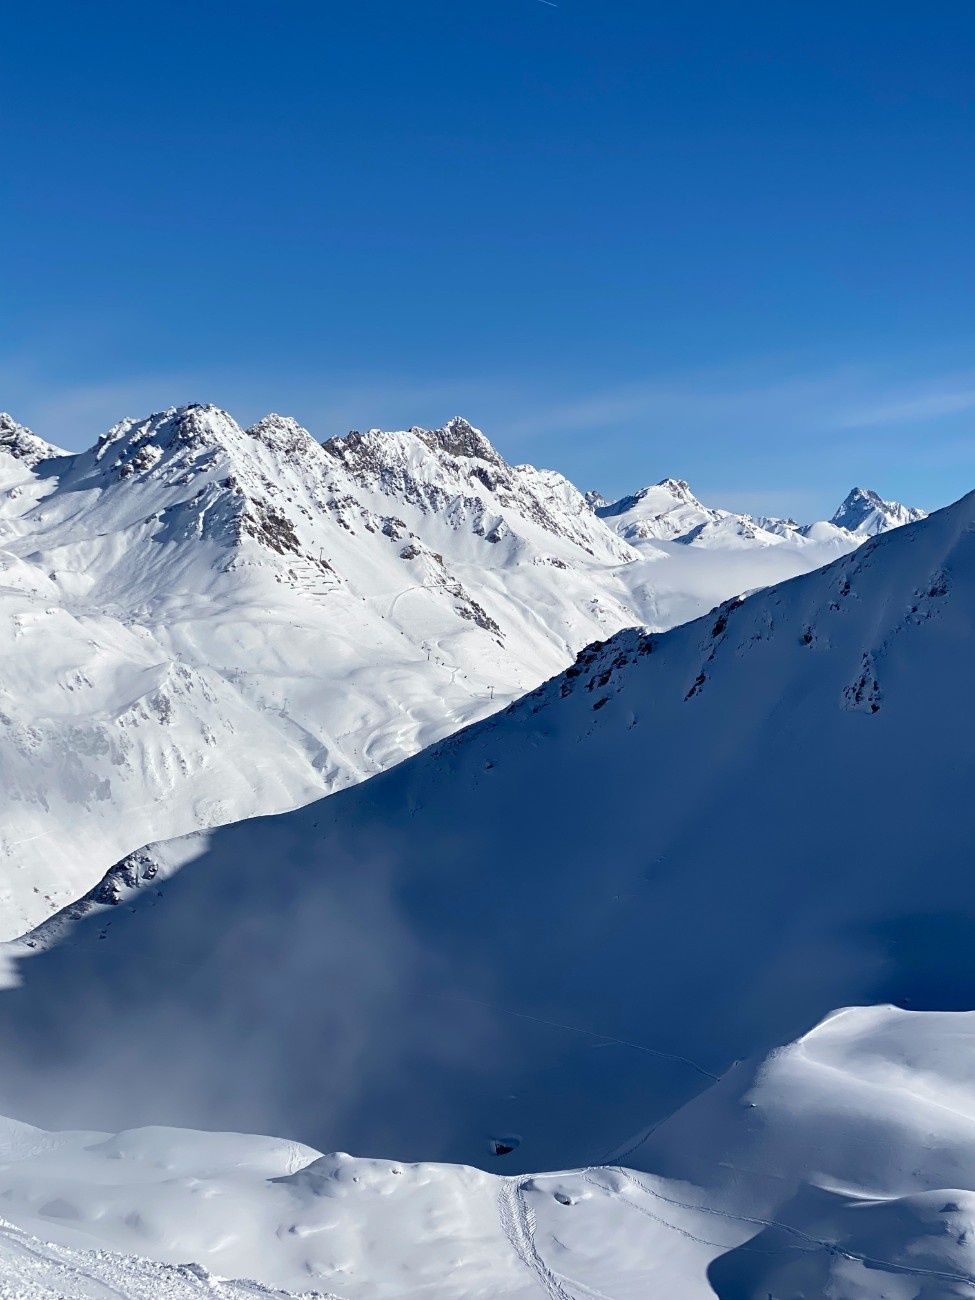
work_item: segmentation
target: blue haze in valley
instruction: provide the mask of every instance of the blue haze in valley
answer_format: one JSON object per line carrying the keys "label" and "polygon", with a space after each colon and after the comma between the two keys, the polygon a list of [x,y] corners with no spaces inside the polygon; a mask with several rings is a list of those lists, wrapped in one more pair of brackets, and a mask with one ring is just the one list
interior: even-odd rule
{"label": "blue haze in valley", "polygon": [[508,458],[550,465],[611,497],[673,473],[714,504],[814,518],[829,514],[854,481],[928,509],[959,496],[975,483],[975,156],[975,7],[961,0],[928,4],[647,3],[642,0],[399,0],[141,5],[40,2],[4,16],[0,405],[53,441],[80,448],[118,418],[181,402],[216,401],[245,422],[272,408],[296,415],[321,438],[354,427],[436,424],[460,411],[484,428]]}

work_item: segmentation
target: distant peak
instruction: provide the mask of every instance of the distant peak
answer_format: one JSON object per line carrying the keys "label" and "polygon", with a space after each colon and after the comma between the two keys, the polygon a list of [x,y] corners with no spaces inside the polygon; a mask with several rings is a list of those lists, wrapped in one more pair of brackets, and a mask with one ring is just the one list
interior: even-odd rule
{"label": "distant peak", "polygon": [[226,411],[212,404],[193,403],[188,405],[175,408],[169,413],[173,427],[182,440],[190,440],[203,439],[218,440],[230,429],[236,430],[238,426]]}
{"label": "distant peak", "polygon": [[638,508],[644,511],[648,509],[655,515],[661,515],[672,509],[676,505],[688,505],[700,507],[701,503],[697,500],[686,481],[672,478],[665,478],[658,483],[645,487],[634,493],[609,504],[603,503],[594,506],[596,513],[605,518],[618,517]]}
{"label": "distant peak", "polygon": [[907,507],[897,502],[885,500],[872,490],[857,486],[850,491],[829,522],[852,533],[872,535],[925,518],[927,513],[917,508]]}
{"label": "distant peak", "polygon": [[191,474],[239,459],[242,452],[246,455],[247,439],[240,428],[228,413],[215,405],[194,403],[155,412],[141,419],[126,418],[100,437],[93,451],[92,460],[100,473],[109,472],[121,479]]}
{"label": "distant peak", "polygon": [[850,491],[840,507],[840,511],[867,504],[873,507],[883,507],[887,504],[875,491],[855,485]]}
{"label": "distant peak", "polygon": [[160,451],[181,446],[197,448],[213,447],[225,443],[228,430],[237,428],[230,415],[215,406],[195,403],[155,412],[141,419],[126,418],[120,421],[99,438],[95,451],[96,459],[103,460],[114,455],[117,464],[126,459],[133,449],[144,444],[152,444]]}

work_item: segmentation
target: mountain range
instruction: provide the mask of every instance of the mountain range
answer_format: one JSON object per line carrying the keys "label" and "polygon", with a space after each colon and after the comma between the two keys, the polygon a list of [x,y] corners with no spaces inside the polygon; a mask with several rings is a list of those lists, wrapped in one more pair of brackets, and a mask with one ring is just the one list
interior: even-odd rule
{"label": "mountain range", "polygon": [[[550,473],[508,465],[470,424],[316,441],[278,416],[245,431],[215,408],[185,408],[114,429],[90,452],[69,457],[5,422],[4,562],[14,670],[4,676],[6,727],[32,724],[21,779],[46,775],[33,820],[68,905],[30,905],[40,923],[5,949],[0,1011],[0,1126],[0,1284],[19,1300],[323,1294],[353,1300],[429,1295],[440,1300],[628,1300],[651,1293],[683,1300],[943,1300],[975,1288],[975,987],[969,970],[975,908],[966,865],[972,688],[964,673],[975,605],[975,493],[927,518],[855,488],[832,520],[810,526],[710,509],[675,479],[609,504]],[[280,737],[301,721],[308,754],[346,755],[323,800],[289,772]],[[58,876],[73,814],[91,889]],[[193,833],[146,844],[139,831],[183,822]],[[110,789],[87,803],[78,793],[101,762]],[[287,799],[306,806],[218,826]],[[219,816],[188,804],[223,790]],[[359,717],[361,730],[333,738],[338,717]],[[125,843],[124,857],[103,871],[111,844]],[[775,564],[799,574],[770,586]]]}
{"label": "mountain range", "polygon": [[[0,993],[1,1107],[17,1116],[3,1175],[5,1212],[24,1230],[74,1249],[104,1247],[172,1263],[190,1253],[219,1274],[261,1266],[264,1283],[300,1291],[301,1279],[353,1299],[401,1294],[623,1299],[655,1287],[677,1299],[964,1296],[975,1283],[975,1101],[971,1090],[974,896],[967,865],[973,688],[964,671],[975,606],[975,493],[928,518],[877,536],[819,570],[742,598],[667,632],[625,630],[585,648],[570,667],[509,706],[370,779],[303,808],[145,848],[143,874],[117,904],[95,898],[10,950],[20,984]],[[279,1133],[309,1146],[187,1134],[158,1124]]]}
{"label": "mountain range", "polygon": [[0,834],[0,936],[19,935],[96,885],[110,867],[146,842],[293,807],[362,780],[517,698],[569,664],[585,644],[636,624],[658,631],[698,615],[724,598],[812,569],[875,534],[921,515],[856,489],[831,522],[801,528],[790,521],[758,519],[702,506],[682,481],[669,480],[610,505],[582,494],[558,473],[507,464],[483,434],[459,417],[434,430],[352,433],[320,443],[292,419],[271,415],[245,431],[220,409],[197,404],[119,423],[87,451],[69,455],[0,415],[0,618],[8,651],[0,691],[0,776],[9,799]]}

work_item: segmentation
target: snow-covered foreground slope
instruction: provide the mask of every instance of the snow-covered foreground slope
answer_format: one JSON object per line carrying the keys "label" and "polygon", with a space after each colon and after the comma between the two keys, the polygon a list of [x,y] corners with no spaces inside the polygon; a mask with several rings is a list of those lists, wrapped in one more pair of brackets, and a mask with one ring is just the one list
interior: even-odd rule
{"label": "snow-covered foreground slope", "polygon": [[6,654],[0,689],[0,781],[5,795],[0,834],[0,937],[16,935],[90,888],[112,863],[149,840],[292,807],[366,777],[486,714],[565,667],[584,644],[629,625],[669,628],[733,594],[811,569],[862,541],[861,534],[831,526],[818,541],[795,529],[781,537],[718,511],[719,534],[631,546],[560,474],[507,464],[483,435],[459,418],[438,430],[353,434],[321,445],[292,420],[270,415],[246,432],[218,408],[193,406],[119,424],[88,451],[70,457],[0,416],[0,630]]}
{"label": "snow-covered foreground slope", "polygon": [[[34,1238],[0,1219],[0,1300],[199,1300],[203,1297],[220,1300],[289,1300],[285,1293],[250,1281],[227,1281],[213,1277],[195,1265],[166,1266],[142,1257],[124,1257],[110,1251],[64,1248]],[[320,1292],[301,1294],[309,1300],[330,1300]]]}
{"label": "snow-covered foreground slope", "polygon": [[159,859],[196,858],[169,880],[154,879],[127,904],[88,916],[56,947],[23,963],[24,986],[0,995],[1,1101],[10,1112],[48,1127],[164,1123],[294,1134],[322,1149],[492,1165],[499,1145],[511,1172],[594,1164],[685,1104],[733,1065],[796,1038],[836,1007],[864,1001],[945,1009],[975,1006],[975,983],[966,963],[975,924],[966,817],[975,764],[969,732],[975,689],[967,670],[975,605],[975,494],[924,521],[882,536],[831,566],[662,635],[620,634],[515,706],[364,784],[291,814],[252,821],[159,850]]}
{"label": "snow-covered foreground slope", "polygon": [[[537,1175],[503,1176],[467,1167],[324,1155],[295,1143],[230,1134],[146,1128],[117,1134],[52,1133],[0,1121],[0,1201],[16,1228],[0,1228],[0,1277],[20,1285],[10,1296],[89,1296],[93,1277],[113,1296],[252,1296],[261,1285],[283,1291],[321,1291],[348,1300],[431,1297],[441,1300],[633,1300],[650,1295],[676,1300],[823,1300],[930,1300],[971,1295],[975,1275],[975,1013],[918,1013],[879,1007],[843,1010],[770,1059],[738,1065],[642,1144],[643,1159],[655,1172],[637,1172],[623,1162]],[[251,1284],[217,1282],[226,1277],[253,1277]],[[23,1286],[50,1278],[51,1291]]]}

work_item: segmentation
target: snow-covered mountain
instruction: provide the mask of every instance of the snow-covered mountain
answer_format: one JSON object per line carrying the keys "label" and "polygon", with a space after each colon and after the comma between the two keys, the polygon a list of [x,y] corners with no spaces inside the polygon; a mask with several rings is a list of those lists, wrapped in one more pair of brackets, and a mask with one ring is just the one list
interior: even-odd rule
{"label": "snow-covered mountain", "polygon": [[638,620],[618,570],[636,558],[560,475],[506,465],[483,436],[459,419],[436,431],[354,435],[322,446],[293,421],[271,416],[245,432],[216,408],[192,407],[118,425],[89,452],[65,457],[7,419],[0,450],[5,492],[0,510],[0,616],[9,653],[0,692],[3,719],[2,778],[8,800],[0,836],[0,911],[8,937],[88,888],[111,862],[147,838],[226,822],[253,812],[290,807],[370,774],[513,698],[565,664],[586,640]]}
{"label": "snow-covered mountain", "polygon": [[[505,1164],[525,1170],[592,1163],[690,1099],[733,1064],[796,1038],[839,1005],[888,1000],[904,1005],[962,1005],[971,988],[957,957],[975,925],[975,896],[968,881],[965,808],[974,771],[967,731],[975,690],[964,673],[975,605],[975,494],[920,523],[886,534],[832,565],[661,635],[627,631],[585,652],[571,669],[505,711],[362,785],[281,817],[259,819],[153,851],[133,901],[84,919],[68,939],[25,964],[25,987],[0,996],[0,1039],[7,1061],[0,1099],[45,1126],[161,1122],[295,1133],[320,1148],[481,1163],[495,1139],[518,1138]],[[108,1084],[117,1076],[129,1080],[122,1098]],[[194,863],[164,880],[176,859]]]}
{"label": "snow-covered mountain", "polygon": [[850,549],[851,536],[861,539],[925,518],[925,511],[882,500],[875,492],[855,487],[829,521],[801,525],[791,519],[752,516],[703,506],[684,480],[666,479],[610,504],[596,494],[589,494],[595,513],[630,544],[678,542],[686,546],[748,548],[780,545],[787,542],[800,548],[808,543],[833,544],[837,553]]}
{"label": "snow-covered mountain", "polygon": [[321,444],[293,420],[270,415],[246,431],[216,407],[190,406],[118,424],[86,452],[68,456],[4,416],[0,422],[0,625],[7,651],[0,686],[0,778],[7,797],[0,832],[0,936],[19,934],[94,885],[111,864],[146,842],[293,806],[361,780],[503,705],[569,664],[581,646],[632,624],[661,629],[698,615],[725,597],[811,569],[863,539],[833,526],[826,541],[755,532],[750,541],[733,516],[710,510],[711,543],[631,542],[560,474],[507,464],[481,432],[459,418],[436,430],[354,433]]}
{"label": "snow-covered mountain", "polygon": [[830,520],[832,524],[861,536],[874,536],[891,528],[914,522],[926,517],[924,511],[884,500],[871,490],[855,486]]}
{"label": "snow-covered mountain", "polygon": [[[45,1127],[103,1127],[108,1133],[23,1137],[29,1155],[0,1173],[4,1210],[20,1228],[71,1246],[197,1259],[224,1275],[246,1271],[259,1235],[266,1284],[296,1289],[304,1276],[351,1300],[398,1294],[631,1298],[653,1287],[678,1300],[963,1295],[975,1284],[975,1101],[972,1096],[975,900],[968,867],[967,799],[975,771],[968,734],[975,688],[964,672],[975,606],[975,493],[932,517],[875,539],[827,567],[661,635],[622,631],[515,705],[368,781],[309,807],[151,848],[116,906],[97,901],[18,961],[21,985],[0,994],[0,1107]],[[108,1137],[121,1125],[164,1122],[274,1132],[367,1158],[287,1154],[255,1139],[227,1139],[222,1156],[202,1138],[154,1132]],[[402,1165],[431,1158],[463,1161],[504,1177],[452,1166]],[[115,1160],[107,1192],[101,1159]]]}

